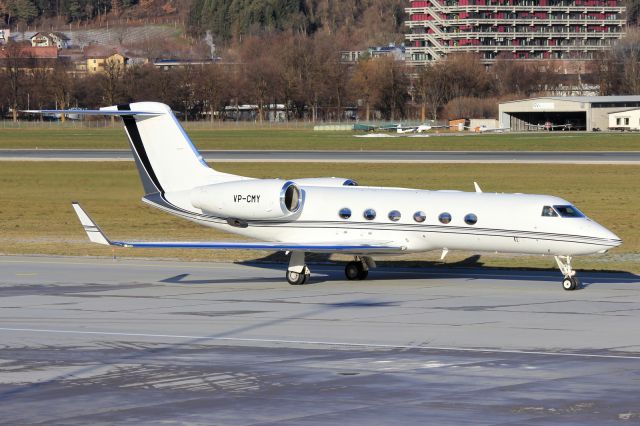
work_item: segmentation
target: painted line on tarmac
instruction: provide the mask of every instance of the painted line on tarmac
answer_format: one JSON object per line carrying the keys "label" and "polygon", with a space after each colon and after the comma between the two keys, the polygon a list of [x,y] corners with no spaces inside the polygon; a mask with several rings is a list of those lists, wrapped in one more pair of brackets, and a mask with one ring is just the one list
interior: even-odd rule
{"label": "painted line on tarmac", "polygon": [[290,344],[324,346],[331,346],[378,349],[425,350],[450,351],[456,351],[474,353],[505,354],[550,356],[601,359],[613,359],[640,360],[640,355],[613,355],[599,354],[537,351],[496,349],[468,348],[459,347],[387,344],[340,342],[304,340],[274,339],[246,338],[186,335],[160,334],[90,331],[66,330],[19,328],[9,328],[1,327],[0,331],[11,332],[23,332],[57,334],[129,337],[162,338],[219,341],[233,342]]}
{"label": "painted line on tarmac", "polygon": [[[0,264],[42,264],[46,265],[75,266],[137,267],[157,269],[188,268],[193,269],[194,265],[199,269],[225,269],[237,267],[242,267],[263,269],[272,263],[231,263],[227,262],[215,263],[168,261],[160,259],[146,259],[142,261],[129,258],[120,258],[114,262],[111,258],[104,258],[104,262],[97,260],[78,261],[71,258],[58,260],[39,260],[35,255],[33,260],[27,259],[23,260],[17,259],[3,258],[0,254]],[[380,267],[375,270],[376,275],[416,274],[416,278],[407,278],[407,280],[414,279],[420,279],[420,276],[438,276],[467,277],[477,279],[487,279],[492,278],[505,279],[513,279],[515,271],[517,279],[556,279],[560,272],[551,267],[536,273],[515,266],[511,268],[507,268],[499,270],[492,270],[480,268],[476,271],[465,271],[460,268],[453,267],[444,269],[428,269],[417,267],[394,267],[388,268]],[[638,282],[637,278],[631,278],[620,276],[616,273],[610,273],[603,271],[595,274],[584,272],[579,275],[584,279],[591,279],[595,280],[605,278],[614,279],[620,282]],[[312,272],[312,276],[330,272],[342,273],[343,269],[342,264],[320,264],[318,272]],[[281,267],[277,271],[284,270],[286,263],[276,264]]]}

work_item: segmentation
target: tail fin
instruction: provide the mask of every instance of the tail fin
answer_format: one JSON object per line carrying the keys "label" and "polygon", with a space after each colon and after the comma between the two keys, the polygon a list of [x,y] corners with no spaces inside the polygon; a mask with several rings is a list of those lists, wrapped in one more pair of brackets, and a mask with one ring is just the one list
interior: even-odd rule
{"label": "tail fin", "polygon": [[[146,195],[157,193],[173,192],[192,189],[197,186],[242,179],[242,177],[218,172],[209,167],[203,159],[168,106],[162,103],[148,102],[142,102],[102,108],[101,111],[117,111],[122,117],[140,175]],[[124,111],[131,111],[132,115],[126,115]],[[136,111],[144,111],[146,114],[137,114]]]}

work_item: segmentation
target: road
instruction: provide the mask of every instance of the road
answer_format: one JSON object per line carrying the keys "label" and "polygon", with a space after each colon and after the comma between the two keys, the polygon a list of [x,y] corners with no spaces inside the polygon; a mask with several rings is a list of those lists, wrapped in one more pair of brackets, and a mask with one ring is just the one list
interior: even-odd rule
{"label": "road", "polygon": [[[391,162],[406,163],[538,163],[571,164],[640,164],[640,152],[535,152],[531,151],[519,152],[483,151],[479,152],[459,151],[448,152],[444,151],[268,151],[249,150],[216,151],[206,150],[200,152],[207,161],[215,162],[312,162],[387,163]],[[63,161],[132,161],[131,151],[126,150],[22,150],[0,149],[0,160]]]}
{"label": "road", "polygon": [[426,268],[406,269],[375,269],[366,282],[346,282],[340,265],[312,265],[312,284],[290,287],[284,280],[284,264],[211,264],[191,262],[0,256],[0,415],[4,424],[213,424],[251,425],[400,424],[564,424],[598,425],[640,421],[640,332],[640,277],[629,274],[582,273],[585,289],[567,293],[559,287],[560,274],[549,271]]}

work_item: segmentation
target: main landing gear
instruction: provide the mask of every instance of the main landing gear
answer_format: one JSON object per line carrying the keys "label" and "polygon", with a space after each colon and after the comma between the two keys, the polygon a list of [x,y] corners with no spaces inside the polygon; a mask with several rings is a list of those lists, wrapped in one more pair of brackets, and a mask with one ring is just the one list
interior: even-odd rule
{"label": "main landing gear", "polygon": [[310,271],[305,262],[305,252],[299,252],[295,251],[291,253],[290,262],[286,274],[286,278],[289,284],[294,285],[303,285],[309,280],[310,276]]}
{"label": "main landing gear", "polygon": [[[294,285],[302,285],[307,283],[310,277],[310,271],[305,262],[305,252],[293,251],[291,254],[289,265],[286,274],[286,278],[289,284]],[[367,256],[356,256],[354,261],[347,263],[345,270],[345,275],[348,280],[363,280],[367,278],[369,270],[376,267],[374,260]]]}
{"label": "main landing gear", "polygon": [[571,256],[555,256],[555,259],[564,278],[562,282],[562,286],[564,290],[571,291],[581,287],[581,283],[577,277],[575,276],[576,272],[571,268]]}
{"label": "main landing gear", "polygon": [[368,277],[369,269],[371,268],[375,268],[375,263],[372,258],[366,256],[362,257],[356,257],[354,261],[349,262],[345,267],[345,275],[348,280],[364,280]]}

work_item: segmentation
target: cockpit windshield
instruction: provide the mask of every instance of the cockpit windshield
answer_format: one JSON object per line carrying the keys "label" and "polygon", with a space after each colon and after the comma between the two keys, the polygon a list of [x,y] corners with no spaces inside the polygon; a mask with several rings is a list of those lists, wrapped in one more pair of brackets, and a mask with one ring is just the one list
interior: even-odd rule
{"label": "cockpit windshield", "polygon": [[544,206],[542,210],[542,216],[545,217],[557,217],[558,215],[554,209],[550,206]]}
{"label": "cockpit windshield", "polygon": [[554,208],[560,215],[561,217],[570,218],[582,218],[586,216],[581,212],[575,207],[571,205],[555,205]]}

